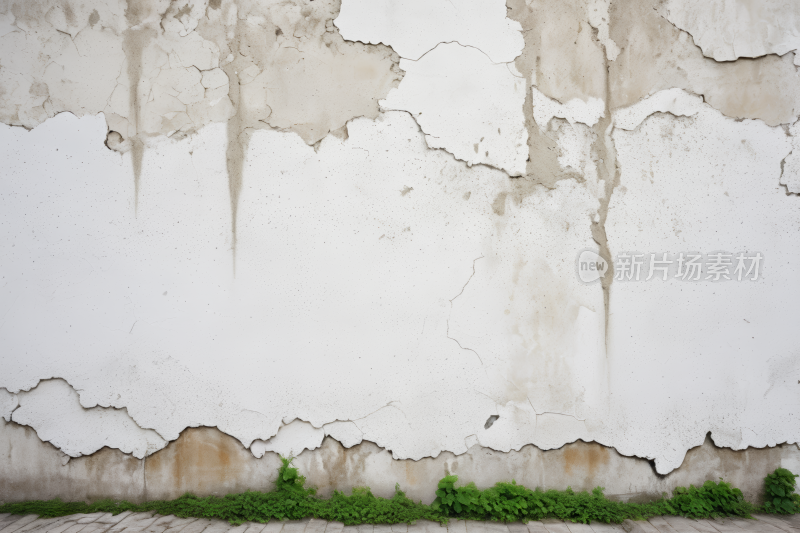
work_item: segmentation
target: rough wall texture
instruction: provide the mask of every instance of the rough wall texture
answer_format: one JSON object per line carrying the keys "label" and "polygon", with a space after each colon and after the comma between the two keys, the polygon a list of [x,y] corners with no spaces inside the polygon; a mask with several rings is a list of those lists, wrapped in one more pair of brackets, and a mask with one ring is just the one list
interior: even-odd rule
{"label": "rough wall texture", "polygon": [[[800,470],[800,350],[794,322],[800,311],[797,232],[800,227],[800,73],[797,58],[800,7],[790,2],[688,2],[680,0],[306,0],[1,0],[0,10],[0,388],[2,499],[116,496],[137,499],[268,487],[280,454],[293,454],[322,492],[364,484],[386,491],[397,481],[421,500],[446,469],[485,485],[512,477],[531,486],[590,488],[598,483],[620,497],[648,497],[682,484],[723,475],[757,498],[764,473],[782,464]],[[683,277],[684,255],[705,254],[702,275]],[[733,262],[724,277],[713,275],[715,253]],[[605,274],[585,279],[583,254]],[[626,257],[652,270],[637,280]],[[653,266],[665,253],[672,261],[653,279]],[[743,280],[736,256],[752,260]]]}

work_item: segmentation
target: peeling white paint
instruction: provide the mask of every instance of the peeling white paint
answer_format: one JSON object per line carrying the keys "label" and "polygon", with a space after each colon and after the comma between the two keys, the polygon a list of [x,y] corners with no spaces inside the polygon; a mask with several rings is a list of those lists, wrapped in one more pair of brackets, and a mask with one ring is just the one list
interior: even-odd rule
{"label": "peeling white paint", "polygon": [[629,107],[618,109],[613,112],[613,118],[615,127],[627,130],[634,130],[648,117],[656,113],[669,113],[675,116],[692,116],[698,113],[704,106],[703,99],[697,95],[693,95],[681,89],[675,88],[661,91]]}
{"label": "peeling white paint", "polygon": [[506,17],[506,3],[502,0],[343,0],[339,16],[334,21],[345,39],[375,44],[382,43],[390,46],[403,58],[416,60],[441,43],[454,42],[479,49],[496,63],[513,61],[522,51],[523,45],[520,24]]}
{"label": "peeling white paint", "polygon": [[356,424],[351,421],[335,421],[322,426],[326,436],[329,436],[341,443],[345,448],[349,448],[363,442],[363,434]]}
{"label": "peeling white paint", "polygon": [[19,405],[17,395],[11,393],[4,389],[0,389],[0,416],[8,422],[11,420],[11,416],[13,412]]}
{"label": "peeling white paint", "polygon": [[[786,334],[800,310],[800,285],[794,273],[800,257],[794,233],[780,229],[800,225],[800,206],[779,187],[780,163],[792,147],[782,128],[770,128],[760,121],[730,119],[705,104],[691,118],[657,114],[646,119],[635,131],[616,130],[613,134],[621,171],[620,182],[610,203],[607,229],[611,251],[666,252],[759,252],[765,257],[761,277],[758,281],[694,282],[655,279],[648,282],[614,282],[611,287],[612,310],[608,339],[612,394],[610,427],[603,431],[621,453],[655,458],[657,472],[664,474],[680,466],[687,449],[700,444],[709,430],[716,445],[737,449],[772,446],[780,442],[797,442],[800,429],[800,414],[784,408],[800,399],[800,369],[795,338]],[[609,429],[624,427],[624,432]]]}
{"label": "peeling white paint", "polygon": [[[668,0],[662,7],[666,18],[677,27],[691,34],[695,44],[700,47],[705,55],[718,61],[731,61],[741,58],[754,58],[770,54],[782,55],[800,48],[800,13],[792,0],[762,0],[755,2],[748,0],[708,0],[701,2],[682,0]],[[800,66],[800,62],[796,57],[795,64]]]}
{"label": "peeling white paint", "polygon": [[165,447],[167,442],[151,429],[143,429],[122,409],[95,407],[87,409],[80,404],[78,394],[66,381],[59,379],[41,381],[35,388],[15,394],[19,404],[10,417],[12,422],[32,427],[42,441],[49,442],[71,457],[89,455],[106,446],[119,449],[136,457],[141,458]]}
{"label": "peeling white paint", "polygon": [[459,159],[471,164],[483,163],[504,170],[513,176],[524,175],[527,156],[527,134],[523,109],[526,81],[516,70],[513,64],[494,64],[479,50],[452,43],[439,45],[417,61],[401,60],[399,67],[407,73],[399,86],[391,91],[385,100],[380,102],[383,110],[405,110],[412,114],[425,134],[428,147],[445,149]]}
{"label": "peeling white paint", "polygon": [[[657,14],[653,0],[543,2],[464,0],[350,0],[214,1],[71,2],[9,0],[0,10],[0,229],[0,416],[29,428],[72,458],[109,446],[142,457],[165,447],[187,428],[210,427],[231,435],[258,458],[272,451],[288,456],[330,445],[330,436],[349,448],[369,440],[403,460],[486,449],[506,453],[532,444],[545,451],[579,439],[615,447],[620,453],[654,459],[658,473],[671,472],[710,431],[715,444],[738,449],[800,440],[800,417],[780,408],[800,401],[800,378],[791,319],[800,312],[795,239],[800,188],[800,75],[785,52],[796,44],[797,7],[771,2],[745,12],[741,2],[690,5],[672,0],[662,10],[683,33]],[[744,251],[764,254],[763,279],[752,283],[582,282],[575,271],[578,254]],[[773,53],[764,58],[720,63],[703,56],[695,43],[718,61]]]}
{"label": "peeling white paint", "polygon": [[789,130],[791,136],[792,152],[785,158],[780,179],[780,184],[786,187],[787,192],[796,194],[800,194],[800,121],[793,123]]}
{"label": "peeling white paint", "polygon": [[260,440],[254,441],[250,447],[251,451],[255,457],[260,458],[267,452],[275,452],[285,457],[291,457],[299,455],[303,450],[315,450],[321,445],[326,433],[323,429],[313,427],[310,423],[295,419],[280,428],[277,434],[266,442]]}
{"label": "peeling white paint", "polygon": [[587,19],[590,25],[598,31],[598,39],[604,46],[606,58],[610,61],[614,61],[620,53],[620,49],[614,41],[609,37],[609,24],[610,18],[609,14],[610,0],[588,0],[586,5]]}
{"label": "peeling white paint", "polygon": [[579,122],[593,127],[605,114],[605,103],[600,98],[590,98],[586,101],[578,98],[574,98],[563,104],[546,96],[533,86],[532,90],[533,110],[533,117],[540,130],[547,130],[550,122],[554,117],[564,118],[571,123]]}

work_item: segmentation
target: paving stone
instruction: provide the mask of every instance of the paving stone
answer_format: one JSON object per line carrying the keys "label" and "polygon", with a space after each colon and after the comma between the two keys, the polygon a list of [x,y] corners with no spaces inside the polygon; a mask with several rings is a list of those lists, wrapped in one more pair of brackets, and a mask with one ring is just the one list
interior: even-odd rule
{"label": "paving stone", "polygon": [[565,523],[561,521],[553,519],[545,519],[541,521],[548,533],[571,533],[571,532]]}
{"label": "paving stone", "polygon": [[357,529],[358,533],[373,533],[374,527],[372,524],[362,524],[354,527],[358,528]]}
{"label": "paving stone", "polygon": [[408,533],[447,533],[447,529],[440,524],[441,523],[425,520],[418,520],[417,522],[408,526]]}
{"label": "paving stone", "polygon": [[374,527],[373,532],[376,533],[392,533],[392,530],[390,525],[382,524],[375,524]]}
{"label": "paving stone", "polygon": [[187,525],[182,529],[181,533],[200,533],[209,527],[212,523],[212,521],[208,519],[199,519]]}
{"label": "paving stone", "polygon": [[112,525],[98,522],[96,521],[85,525],[84,529],[81,529],[81,533],[104,533],[113,526]]}
{"label": "paving stone", "polygon": [[3,513],[0,517],[0,531],[6,526],[13,522],[22,518],[22,515],[19,515],[7,513]]}
{"label": "paving stone", "polygon": [[118,523],[113,525],[108,531],[108,533],[120,533],[125,530],[131,530],[126,533],[132,533],[136,531],[142,531],[157,521],[162,516],[152,513],[131,513]]}
{"label": "paving stone", "polygon": [[754,533],[784,533],[783,530],[768,523],[756,520],[740,519],[730,519],[731,523],[743,530]]}
{"label": "paving stone", "polygon": [[[661,518],[666,521],[677,533],[700,533],[702,531],[695,527],[696,521],[684,517],[672,516],[665,516]],[[701,533],[712,533],[710,532],[703,532]]]}
{"label": "paving stone", "polygon": [[45,531],[45,533],[62,533],[76,525],[80,515],[71,515],[66,517],[62,517],[63,521],[56,522],[48,527]]}
{"label": "paving stone", "polygon": [[712,526],[709,522],[703,520],[699,520],[691,519],[692,527],[696,530],[701,533],[719,533],[717,529]]}
{"label": "paving stone", "polygon": [[479,523],[483,525],[483,532],[490,533],[509,533],[508,527],[505,523],[501,522],[489,521],[481,522]]}
{"label": "paving stone", "polygon": [[594,531],[590,525],[581,523],[565,522],[567,526],[571,533],[594,533]]}
{"label": "paving stone", "polygon": [[647,521],[651,524],[661,533],[677,533],[675,529],[662,517],[652,517]]}
{"label": "paving stone", "polygon": [[778,519],[786,522],[792,527],[796,529],[800,529],[800,515],[795,514],[791,515],[775,515]]}
{"label": "paving stone", "polygon": [[0,533],[13,533],[18,530],[30,523],[38,519],[38,515],[26,515],[20,516],[18,520],[10,521],[4,525],[3,529],[0,529]]}
{"label": "paving stone", "polygon": [[728,519],[715,519],[711,520],[704,520],[709,524],[721,533],[742,533],[743,530],[734,524]]}
{"label": "paving stone", "polygon": [[173,515],[162,515],[157,517],[155,521],[144,529],[142,533],[160,533],[172,528],[174,523],[180,519]]}
{"label": "paving stone", "polygon": [[77,522],[73,523],[69,522],[64,525],[69,527],[61,528],[61,527],[51,530],[52,533],[78,533],[88,525],[86,524]]}
{"label": "paving stone", "polygon": [[195,523],[200,519],[194,518],[180,518],[169,515],[173,519],[169,522],[169,526],[164,533],[179,533],[184,531],[189,525]]}
{"label": "paving stone", "polygon": [[624,530],[630,533],[659,533],[657,528],[645,520],[641,521],[635,521],[627,519],[622,524]]}
{"label": "paving stone", "polygon": [[548,533],[544,525],[541,521],[529,521],[526,525],[528,529],[529,533]]}
{"label": "paving stone", "polygon": [[333,522],[328,522],[324,533],[341,533],[345,527],[343,523],[339,522],[331,521]]}
{"label": "paving stone", "polygon": [[408,531],[408,524],[404,523],[399,523],[397,524],[393,524],[391,525],[391,529],[392,533],[407,533]]}
{"label": "paving stone", "polygon": [[283,526],[282,533],[304,533],[306,527],[309,521],[310,520],[303,520],[299,521],[286,521]]}
{"label": "paving stone", "polygon": [[344,526],[341,533],[358,533],[359,531],[358,526]]}
{"label": "paving stone", "polygon": [[46,531],[58,524],[68,521],[69,517],[59,517],[55,518],[39,518],[17,530],[16,533],[31,533],[43,531]]}
{"label": "paving stone", "polygon": [[327,524],[327,521],[319,519],[313,518],[308,523],[305,530],[305,533],[325,533],[326,528]]}
{"label": "paving stone", "polygon": [[261,533],[266,528],[267,524],[266,523],[248,522],[242,525],[246,526],[244,533]]}
{"label": "paving stone", "polygon": [[512,533],[529,533],[526,525],[520,522],[507,523],[508,532]]}
{"label": "paving stone", "polygon": [[105,523],[111,525],[117,524],[132,514],[129,510],[115,515],[108,513],[104,514],[95,521],[97,523]]}
{"label": "paving stone", "polygon": [[448,533],[466,533],[466,521],[462,520],[450,520],[447,526]]}
{"label": "paving stone", "polygon": [[592,522],[590,525],[593,532],[596,533],[626,533],[622,526],[618,524],[610,524],[598,522]]}
{"label": "paving stone", "polygon": [[787,533],[796,533],[799,531],[794,528],[787,522],[778,518],[774,515],[763,515],[759,514],[754,516],[758,521],[762,522],[767,523],[776,527]]}
{"label": "paving stone", "polygon": [[[229,522],[221,520],[215,519],[210,521],[211,523],[207,528],[203,530],[203,533],[226,533],[230,530],[234,528]],[[298,533],[302,533],[302,530],[298,532]]]}
{"label": "paving stone", "polygon": [[275,520],[271,520],[271,521],[267,523],[264,530],[262,530],[262,533],[281,533],[282,529],[284,525],[284,522]]}
{"label": "paving stone", "polygon": [[73,515],[75,516],[79,516],[77,523],[87,524],[95,522],[107,513],[101,513],[96,513],[87,514],[79,515]]}

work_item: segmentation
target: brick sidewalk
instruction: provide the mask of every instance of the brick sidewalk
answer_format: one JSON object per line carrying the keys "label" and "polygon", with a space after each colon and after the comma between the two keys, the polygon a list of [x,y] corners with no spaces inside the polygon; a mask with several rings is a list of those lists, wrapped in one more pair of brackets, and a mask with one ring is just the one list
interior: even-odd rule
{"label": "brick sidewalk", "polygon": [[678,517],[659,517],[640,522],[627,521],[622,524],[609,524],[593,523],[589,525],[550,520],[521,523],[510,523],[452,520],[445,530],[436,522],[420,521],[415,524],[345,526],[340,523],[314,519],[299,521],[273,521],[267,524],[247,523],[235,527],[224,521],[190,518],[184,519],[147,513],[124,513],[114,516],[97,512],[97,514],[75,515],[50,519],[40,519],[35,515],[16,515],[0,514],[0,533],[740,533],[744,532],[761,533],[800,533],[800,515],[779,516],[773,515],[757,515],[755,520],[733,519],[709,520],[694,520]]}

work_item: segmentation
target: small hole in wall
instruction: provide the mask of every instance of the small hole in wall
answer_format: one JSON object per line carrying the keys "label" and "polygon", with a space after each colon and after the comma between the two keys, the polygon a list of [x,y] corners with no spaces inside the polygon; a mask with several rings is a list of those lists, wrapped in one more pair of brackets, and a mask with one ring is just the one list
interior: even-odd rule
{"label": "small hole in wall", "polygon": [[491,415],[487,420],[484,426],[484,429],[488,429],[493,425],[495,421],[499,419],[499,415]]}
{"label": "small hole in wall", "polygon": [[124,140],[120,133],[112,130],[108,132],[107,137],[105,143],[108,148],[112,150],[118,150],[120,146],[124,141]]}

